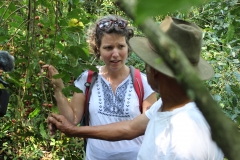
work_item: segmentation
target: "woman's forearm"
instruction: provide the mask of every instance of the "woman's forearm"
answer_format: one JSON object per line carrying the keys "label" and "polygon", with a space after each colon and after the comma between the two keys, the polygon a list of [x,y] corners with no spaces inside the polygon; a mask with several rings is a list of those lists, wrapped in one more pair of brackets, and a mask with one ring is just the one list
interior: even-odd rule
{"label": "woman's forearm", "polygon": [[67,119],[69,121],[74,124],[74,114],[72,108],[70,106],[70,102],[68,102],[68,100],[65,96],[61,91],[56,91],[53,93],[55,93],[54,95],[57,103],[58,111],[59,109],[59,114],[64,115]]}
{"label": "woman's forearm", "polygon": [[91,126],[73,127],[71,132],[67,132],[71,134],[68,136],[87,138],[100,139],[110,141],[129,140],[133,139],[144,134],[149,120],[146,116],[142,114],[134,119],[133,120],[125,121],[98,126]]}
{"label": "woman's forearm", "polygon": [[128,140],[129,140],[141,135],[130,131],[127,126],[129,122],[130,121],[122,121],[124,122],[120,122],[106,125],[96,126],[88,126],[74,127],[72,132],[70,136],[76,137],[89,138],[105,140],[109,141]]}

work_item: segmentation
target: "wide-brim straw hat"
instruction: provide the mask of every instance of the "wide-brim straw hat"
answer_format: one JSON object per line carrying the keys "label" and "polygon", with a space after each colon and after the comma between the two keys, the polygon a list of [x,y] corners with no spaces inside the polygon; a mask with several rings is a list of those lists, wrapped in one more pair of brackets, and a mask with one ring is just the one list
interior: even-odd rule
{"label": "wide-brim straw hat", "polygon": [[[195,69],[200,79],[207,80],[213,77],[214,71],[211,65],[200,56],[201,52],[202,42],[202,32],[200,28],[196,25],[183,20],[177,19],[171,17],[167,17],[160,23],[160,29],[166,34],[174,41],[178,44],[181,49]],[[160,72],[171,77],[174,77],[174,75],[170,68],[164,63],[159,54],[157,54],[154,48],[150,43],[147,38],[143,37],[132,37],[129,42],[132,49],[135,53],[149,65]]]}

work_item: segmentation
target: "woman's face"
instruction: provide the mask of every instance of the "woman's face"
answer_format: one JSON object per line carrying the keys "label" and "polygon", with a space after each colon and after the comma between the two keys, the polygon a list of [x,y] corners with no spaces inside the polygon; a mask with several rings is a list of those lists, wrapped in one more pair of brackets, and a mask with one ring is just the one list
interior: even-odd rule
{"label": "woman's face", "polygon": [[105,63],[106,66],[109,70],[116,71],[123,67],[128,56],[128,46],[126,42],[125,36],[113,33],[111,34],[107,34],[105,33],[102,38],[101,43],[99,50],[100,56],[101,56],[101,60]]}

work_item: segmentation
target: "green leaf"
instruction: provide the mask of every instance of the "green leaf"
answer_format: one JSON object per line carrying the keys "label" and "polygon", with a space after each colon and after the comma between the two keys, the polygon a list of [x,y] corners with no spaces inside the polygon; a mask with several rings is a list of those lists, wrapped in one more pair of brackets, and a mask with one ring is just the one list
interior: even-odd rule
{"label": "green leaf", "polygon": [[35,110],[30,113],[28,117],[31,118],[33,118],[37,116],[40,111],[40,109],[39,108],[35,108]]}
{"label": "green leaf", "polygon": [[149,1],[143,0],[139,0],[136,6],[136,21],[139,22],[140,22],[147,17],[152,16],[162,15],[166,15],[167,13],[172,12],[178,10],[186,10],[195,5],[198,5],[206,1],[202,0],[147,0]]}
{"label": "green leaf", "polygon": [[77,33],[75,32],[82,33],[83,27],[81,26],[71,26],[73,27],[68,27],[66,30],[70,32],[74,32]]}
{"label": "green leaf", "polygon": [[238,0],[231,0],[230,2],[230,6],[233,6],[237,4],[238,2]]}
{"label": "green leaf", "polygon": [[54,79],[62,78],[66,76],[66,74],[62,73],[60,73],[53,76]]}
{"label": "green leaf", "polygon": [[72,71],[72,73],[74,77],[78,77],[83,71],[82,67],[74,67]]}
{"label": "green leaf", "polygon": [[22,50],[22,54],[27,55],[28,55],[30,51],[30,47],[27,45],[23,45],[21,46],[23,51]]}
{"label": "green leaf", "polygon": [[232,99],[232,106],[237,106],[238,104],[238,100],[236,96],[233,96]]}
{"label": "green leaf", "polygon": [[10,9],[8,10],[15,11],[16,9],[16,7],[14,3],[11,3],[8,8]]}
{"label": "green leaf", "polygon": [[227,34],[225,35],[227,35],[226,38],[227,41],[231,41],[233,39],[235,32],[235,26],[231,24],[228,28]]}
{"label": "green leaf", "polygon": [[61,43],[57,43],[56,46],[56,48],[60,50],[61,51],[65,50],[64,49],[64,47]]}
{"label": "green leaf", "polygon": [[65,72],[67,71],[63,71],[61,72],[65,75],[62,77],[62,79],[64,82],[69,82],[71,78],[69,73]]}
{"label": "green leaf", "polygon": [[65,20],[60,20],[59,24],[61,25],[59,26],[68,26],[68,24],[66,20],[64,19]]}
{"label": "green leaf", "polygon": [[[10,38],[7,36],[0,36],[0,42],[4,42]],[[2,33],[2,32],[1,31],[1,33]]]}
{"label": "green leaf", "polygon": [[73,57],[77,59],[78,58],[80,58],[84,60],[88,60],[89,58],[89,53],[83,48],[86,46],[80,45],[76,46],[72,46],[68,47],[70,46],[65,47],[64,51],[63,52],[64,54],[73,56]]}
{"label": "green leaf", "polygon": [[51,8],[51,5],[48,1],[44,0],[38,0],[37,3],[39,5],[44,6],[48,8]]}
{"label": "green leaf", "polygon": [[240,72],[236,71],[235,70],[234,74],[237,80],[240,81]]}
{"label": "green leaf", "polygon": [[74,86],[68,86],[64,88],[63,87],[62,93],[67,97],[72,93],[70,92],[82,93],[82,91],[78,88],[77,88]]}
{"label": "green leaf", "polygon": [[8,24],[12,27],[18,28],[19,24],[15,22],[11,22]]}
{"label": "green leaf", "polygon": [[10,77],[8,80],[8,82],[12,83],[17,86],[19,87],[23,85],[20,83],[18,83],[20,82],[14,79],[15,78]]}
{"label": "green leaf", "polygon": [[26,63],[28,62],[28,60],[24,58],[20,59],[15,60],[15,64],[18,64],[23,62]]}
{"label": "green leaf", "polygon": [[217,73],[213,76],[217,78],[222,77],[222,74]]}
{"label": "green leaf", "polygon": [[[23,18],[17,15],[14,15],[13,18],[16,22],[23,22],[24,21]],[[20,25],[19,23],[18,25]]]}
{"label": "green leaf", "polygon": [[222,98],[221,97],[220,95],[214,95],[213,97],[215,101],[220,102]]}
{"label": "green leaf", "polygon": [[78,20],[80,13],[81,15],[82,11],[81,9],[75,9],[73,10],[67,14],[67,18],[70,18],[68,19],[73,18],[77,18]]}
{"label": "green leaf", "polygon": [[50,144],[50,146],[55,146],[56,143],[55,139],[52,138]]}
{"label": "green leaf", "polygon": [[81,64],[81,66],[87,69],[98,72],[98,69],[95,67],[97,66],[85,64]]}
{"label": "green leaf", "polygon": [[228,95],[232,95],[232,91],[230,85],[226,84],[225,87],[228,94]]}
{"label": "green leaf", "polygon": [[47,136],[46,132],[44,128],[44,124],[42,123],[41,122],[40,126],[39,130],[40,128],[40,133],[43,138],[46,138]]}
{"label": "green leaf", "polygon": [[236,95],[240,96],[240,91],[239,87],[235,85],[231,85],[231,89],[234,93]]}

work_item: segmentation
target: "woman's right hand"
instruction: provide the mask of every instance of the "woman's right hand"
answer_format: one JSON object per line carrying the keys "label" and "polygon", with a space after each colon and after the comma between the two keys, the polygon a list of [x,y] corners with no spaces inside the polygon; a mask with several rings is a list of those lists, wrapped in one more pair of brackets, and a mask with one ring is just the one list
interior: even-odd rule
{"label": "woman's right hand", "polygon": [[47,70],[46,72],[47,72],[46,76],[50,81],[51,79],[51,82],[53,85],[54,90],[57,91],[61,91],[64,87],[64,85],[62,79],[58,78],[60,79],[56,79],[52,78],[54,75],[59,74],[58,70],[53,66],[48,64],[45,65],[44,66],[43,64],[42,69]]}

